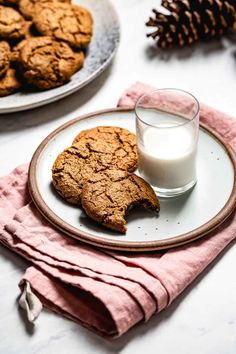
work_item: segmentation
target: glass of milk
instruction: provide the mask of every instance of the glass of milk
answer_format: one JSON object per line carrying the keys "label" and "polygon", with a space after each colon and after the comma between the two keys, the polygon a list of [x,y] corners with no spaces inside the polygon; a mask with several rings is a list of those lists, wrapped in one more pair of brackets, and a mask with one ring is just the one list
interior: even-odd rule
{"label": "glass of milk", "polygon": [[139,98],[135,106],[136,120],[136,129],[139,160],[139,172],[142,177],[152,185],[158,196],[163,197],[173,197],[182,194],[194,186],[197,182],[196,171],[196,164],[199,124],[199,104],[196,98],[188,92],[176,89],[160,89],[145,94]]}

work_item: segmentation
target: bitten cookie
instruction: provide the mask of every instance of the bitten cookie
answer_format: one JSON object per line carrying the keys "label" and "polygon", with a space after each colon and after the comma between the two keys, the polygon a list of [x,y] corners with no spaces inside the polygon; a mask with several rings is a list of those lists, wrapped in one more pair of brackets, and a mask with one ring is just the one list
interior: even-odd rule
{"label": "bitten cookie", "polygon": [[19,12],[14,9],[10,7],[0,5],[0,38],[4,39],[13,40],[20,39],[24,37],[25,33],[25,28],[26,24],[24,19]]}
{"label": "bitten cookie", "polygon": [[154,211],[158,213],[160,209],[159,201],[150,185],[141,178],[133,174],[118,170],[109,170],[91,176],[84,184],[82,192],[82,205],[87,215],[107,228],[123,233],[127,231],[125,216],[131,206],[140,205],[146,208]]}
{"label": "bitten cookie", "polygon": [[[72,1],[70,0],[18,0],[19,4],[19,9],[20,11],[26,19],[32,19],[35,13],[35,9],[34,7],[36,3],[53,2],[57,1],[58,2],[65,2],[69,3]],[[13,1],[15,0],[11,0]]]}
{"label": "bitten cookie", "polygon": [[0,41],[0,77],[2,77],[7,71],[9,69],[11,56],[11,52],[9,44],[5,41]]}
{"label": "bitten cookie", "polygon": [[56,41],[49,37],[36,37],[27,39],[20,50],[19,57],[19,64],[24,77],[28,83],[44,90],[60,86],[67,82],[77,69],[78,67],[78,59],[70,47],[65,43]]}
{"label": "bitten cookie", "polygon": [[79,6],[65,3],[52,2],[40,3],[35,4],[35,14],[33,18],[34,23],[36,28],[40,34],[53,37],[58,40],[66,42],[74,48],[83,48],[87,47],[91,40],[92,34],[92,27],[93,21],[90,12],[86,9]]}
{"label": "bitten cookie", "polygon": [[0,80],[0,97],[6,96],[11,94],[17,91],[21,86],[21,84],[16,76],[16,72],[14,69],[10,68],[6,73],[4,77]]}
{"label": "bitten cookie", "polygon": [[115,155],[114,165],[119,169],[126,170],[132,172],[137,168],[138,160],[137,148],[136,141],[136,135],[123,128],[111,126],[99,126],[94,128],[83,131],[76,136],[73,142],[73,144],[80,141],[84,139],[86,144],[89,144],[91,149],[94,151],[106,154],[111,154]]}

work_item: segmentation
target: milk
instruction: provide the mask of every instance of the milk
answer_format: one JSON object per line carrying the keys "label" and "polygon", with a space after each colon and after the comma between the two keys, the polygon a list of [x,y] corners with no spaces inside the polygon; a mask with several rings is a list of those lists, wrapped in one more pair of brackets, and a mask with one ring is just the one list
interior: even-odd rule
{"label": "milk", "polygon": [[139,170],[142,177],[150,183],[153,187],[157,187],[163,189],[170,189],[181,188],[196,180],[196,170],[195,166],[196,152],[196,139],[193,138],[192,132],[188,125],[184,124],[180,125],[176,122],[162,120],[162,122],[158,124],[158,128],[147,127],[142,136],[142,143],[138,144],[139,158]]}

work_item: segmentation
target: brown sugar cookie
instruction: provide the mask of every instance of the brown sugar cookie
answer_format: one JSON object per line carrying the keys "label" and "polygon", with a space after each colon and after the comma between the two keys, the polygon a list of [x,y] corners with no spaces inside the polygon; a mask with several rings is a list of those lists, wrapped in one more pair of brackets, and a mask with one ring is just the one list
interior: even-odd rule
{"label": "brown sugar cookie", "polygon": [[40,89],[48,89],[60,86],[67,82],[75,71],[78,65],[77,60],[71,48],[65,43],[56,41],[49,37],[35,37],[33,38],[29,38],[20,50],[19,59],[20,68],[25,79],[28,83],[37,87]]}
{"label": "brown sugar cookie", "polygon": [[112,161],[112,155],[110,154],[103,157],[103,154],[94,152],[92,149],[83,142],[80,142],[66,149],[60,154],[58,156],[52,168],[52,178],[53,184],[58,193],[68,202],[74,204],[80,204],[80,201],[83,184],[85,180],[95,173],[103,170],[107,168]]}
{"label": "brown sugar cookie", "polygon": [[125,216],[130,208],[135,205],[140,205],[146,208],[154,211],[158,213],[160,209],[159,201],[150,185],[141,178],[133,174],[118,170],[109,170],[91,176],[84,184],[82,192],[82,205],[87,215],[107,228],[123,233],[127,231]]}
{"label": "brown sugar cookie", "polygon": [[115,154],[115,158],[114,163],[117,168],[124,170],[128,170],[129,172],[133,172],[137,168],[138,158],[136,142],[136,135],[123,128],[111,126],[99,126],[94,128],[83,131],[76,136],[73,142],[73,144],[80,141],[81,139],[85,139],[86,143],[90,144],[91,149],[98,152],[111,154]]}
{"label": "brown sugar cookie", "polygon": [[79,6],[69,4],[65,3],[53,2],[40,3],[35,4],[35,14],[33,19],[35,26],[39,33],[43,35],[54,37],[55,39],[63,41],[67,43],[74,48],[83,48],[87,47],[91,39],[92,35],[92,26],[93,22],[92,17],[89,11]]}
{"label": "brown sugar cookie", "polygon": [[24,19],[19,12],[14,9],[10,7],[0,5],[0,38],[4,39],[13,40],[19,39],[24,37],[25,33],[25,21]]}
{"label": "brown sugar cookie", "polygon": [[0,41],[0,77],[2,77],[7,71],[9,69],[11,56],[11,52],[9,44],[5,41]]}
{"label": "brown sugar cookie", "polygon": [[110,169],[117,169],[133,171],[137,165],[137,157],[136,138],[134,134],[122,128],[114,127],[97,127],[82,132],[76,137],[76,141],[73,145],[62,152],[57,158],[52,168],[53,184],[55,188],[62,197],[72,204],[80,204],[80,199],[84,181],[91,177],[95,173]]}
{"label": "brown sugar cookie", "polygon": [[[35,13],[35,9],[34,7],[36,3],[53,2],[57,1],[58,2],[71,3],[71,0],[18,0],[19,4],[19,9],[20,11],[26,19],[32,19]],[[11,0],[13,1],[15,0]]]}
{"label": "brown sugar cookie", "polygon": [[21,87],[21,83],[19,81],[16,76],[16,71],[10,67],[3,78],[1,78],[0,83],[0,97],[6,96],[11,94],[15,92]]}

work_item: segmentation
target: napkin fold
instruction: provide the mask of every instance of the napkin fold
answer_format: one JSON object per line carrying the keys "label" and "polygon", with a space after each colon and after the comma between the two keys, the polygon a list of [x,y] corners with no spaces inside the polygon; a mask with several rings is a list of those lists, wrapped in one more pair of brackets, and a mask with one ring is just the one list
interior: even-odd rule
{"label": "napkin fold", "polygon": [[[207,267],[228,244],[236,238],[236,217],[235,212],[216,230],[207,236],[190,244],[169,250],[149,253],[127,253],[108,251],[88,246],[67,236],[55,228],[38,212],[31,199],[27,189],[28,165],[18,167],[7,176],[0,178],[0,242],[7,247],[30,261],[32,265],[26,271],[19,285],[23,294],[23,305],[28,309],[28,317],[33,321],[37,316],[40,309],[40,304],[34,296],[40,299],[43,306],[84,326],[106,337],[112,338],[119,337],[140,321],[146,321],[154,314],[164,309]],[[208,106],[201,105],[200,120],[217,131],[236,149],[236,120]],[[153,88],[141,83],[137,83],[124,92],[118,103],[119,107],[133,107],[138,97]],[[35,313],[30,313],[31,307]],[[31,288],[30,292],[26,291]]]}

